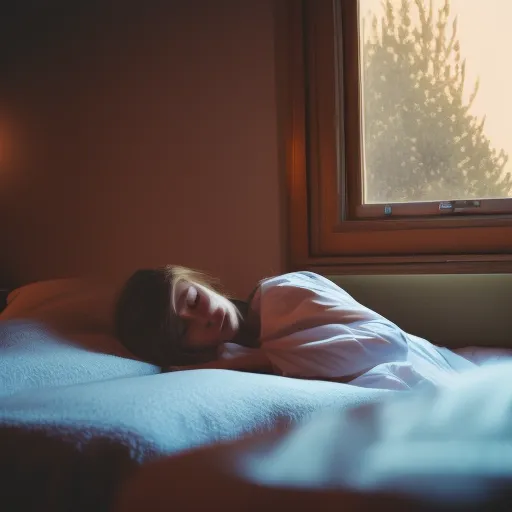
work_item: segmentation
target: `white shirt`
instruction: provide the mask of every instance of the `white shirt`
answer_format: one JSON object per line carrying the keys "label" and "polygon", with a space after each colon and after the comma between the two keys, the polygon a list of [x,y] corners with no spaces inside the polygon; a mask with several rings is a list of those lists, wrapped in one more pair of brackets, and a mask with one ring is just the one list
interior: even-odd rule
{"label": "white shirt", "polygon": [[[261,348],[273,365],[277,372],[284,376],[332,379],[363,375],[352,382],[367,387],[384,387],[392,389],[409,389],[421,382],[428,381],[435,385],[441,384],[460,370],[460,364],[475,366],[468,361],[447,349],[437,347],[426,340],[409,334],[381,315],[357,302],[352,296],[328,279],[312,272],[295,272],[271,278],[262,281],[249,307],[260,315],[260,338]],[[246,352],[252,350],[231,347],[224,354]]]}
{"label": "white shirt", "polygon": [[406,333],[389,320],[359,303],[345,291],[327,278],[311,272],[295,272],[263,280],[261,284],[259,302],[261,348],[273,364],[284,375],[292,376],[337,378],[361,374],[381,363],[406,361],[408,356],[408,339]]}

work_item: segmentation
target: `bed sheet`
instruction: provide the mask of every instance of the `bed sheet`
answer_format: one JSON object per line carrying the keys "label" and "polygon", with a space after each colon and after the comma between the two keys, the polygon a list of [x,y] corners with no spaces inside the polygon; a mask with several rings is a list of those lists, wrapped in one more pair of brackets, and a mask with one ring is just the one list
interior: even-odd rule
{"label": "bed sheet", "polygon": [[351,384],[359,387],[394,390],[409,390],[423,388],[442,388],[456,385],[460,375],[475,371],[480,368],[504,363],[512,362],[512,349],[501,348],[469,347],[461,349],[451,350],[447,348],[434,346],[424,339],[408,334],[411,341],[407,361],[386,363],[378,365],[351,382]]}

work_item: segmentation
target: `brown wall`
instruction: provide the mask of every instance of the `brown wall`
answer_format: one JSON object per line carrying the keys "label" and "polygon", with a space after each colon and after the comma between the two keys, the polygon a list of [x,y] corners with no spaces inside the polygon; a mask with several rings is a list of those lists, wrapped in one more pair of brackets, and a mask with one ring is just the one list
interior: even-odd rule
{"label": "brown wall", "polygon": [[15,133],[16,150],[2,177],[1,204],[4,220],[2,224],[2,266],[5,276],[19,282],[86,273],[102,273],[116,279],[141,266],[173,262],[202,268],[220,276],[233,291],[245,294],[259,278],[284,270],[283,193],[278,148],[274,45],[274,8],[272,0],[182,0],[165,2],[137,2],[137,7],[113,1],[80,13],[76,10],[61,21],[50,15],[47,27],[37,29],[44,44],[27,42],[17,50],[14,79],[3,101],[19,131]]}

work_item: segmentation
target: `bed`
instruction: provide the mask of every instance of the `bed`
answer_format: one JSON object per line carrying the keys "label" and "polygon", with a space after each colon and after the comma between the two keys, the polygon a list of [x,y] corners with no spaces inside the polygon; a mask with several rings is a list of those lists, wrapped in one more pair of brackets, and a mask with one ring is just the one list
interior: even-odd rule
{"label": "bed", "polygon": [[[30,284],[12,292],[0,317],[0,465],[2,477],[2,510],[100,511],[129,512],[140,510],[201,510],[221,507],[225,511],[289,508],[307,510],[364,510],[397,507],[402,510],[491,510],[495,507],[510,509],[509,496],[512,485],[512,368],[508,353],[496,355],[492,366],[473,366],[447,386],[422,386],[411,391],[386,390],[378,372],[353,385],[217,370],[162,373],[159,367],[133,359],[113,337],[112,312],[116,288],[87,280],[65,279]],[[478,350],[466,353],[477,361]]]}
{"label": "bed", "polygon": [[15,290],[9,296],[7,306],[0,315],[0,434],[3,510],[101,511],[110,509],[124,482],[151,463],[210,446],[217,446],[298,423],[318,411],[330,408],[340,411],[382,400],[394,392],[319,381],[304,381],[274,376],[215,370],[163,373],[159,367],[133,359],[113,337],[112,312],[115,289],[86,279],[64,279],[33,283]]}

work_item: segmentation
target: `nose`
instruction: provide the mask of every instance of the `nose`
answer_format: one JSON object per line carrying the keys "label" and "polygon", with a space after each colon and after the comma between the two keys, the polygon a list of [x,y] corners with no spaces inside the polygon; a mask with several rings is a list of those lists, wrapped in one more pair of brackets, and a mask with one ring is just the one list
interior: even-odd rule
{"label": "nose", "polygon": [[218,308],[212,313],[211,317],[211,321],[214,325],[219,327],[220,329],[225,314],[223,309],[222,308]]}

